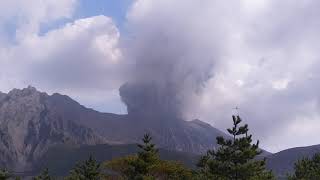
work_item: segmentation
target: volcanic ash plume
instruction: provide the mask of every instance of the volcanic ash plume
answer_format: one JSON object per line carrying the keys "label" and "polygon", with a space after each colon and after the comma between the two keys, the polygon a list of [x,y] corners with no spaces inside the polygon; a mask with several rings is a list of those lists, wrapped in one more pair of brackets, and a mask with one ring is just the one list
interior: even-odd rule
{"label": "volcanic ash plume", "polygon": [[[213,64],[213,56],[209,57],[207,51],[210,51],[199,40],[197,35],[193,32],[185,32],[182,27],[154,25],[149,26],[140,26],[146,29],[140,29],[138,35],[133,38],[131,42],[130,51],[127,55],[130,62],[134,62],[131,66],[128,83],[124,84],[120,89],[120,94],[123,101],[127,106],[129,115],[132,114],[147,115],[159,117],[164,117],[174,119],[180,119],[184,118],[186,108],[191,105],[196,105],[195,97],[200,94],[206,82],[211,76]],[[171,28],[181,29],[181,32],[174,31]]]}

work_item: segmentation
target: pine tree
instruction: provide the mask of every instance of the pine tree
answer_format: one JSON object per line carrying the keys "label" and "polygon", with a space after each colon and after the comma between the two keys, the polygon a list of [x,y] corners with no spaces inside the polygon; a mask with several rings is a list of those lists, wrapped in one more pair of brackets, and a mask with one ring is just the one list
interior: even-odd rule
{"label": "pine tree", "polygon": [[316,180],[320,179],[320,153],[316,153],[312,158],[302,158],[302,159],[297,161],[294,166],[294,173],[293,175],[289,175],[288,178],[290,180]]}
{"label": "pine tree", "polygon": [[193,175],[191,170],[185,167],[181,164],[177,162],[171,161],[165,161],[160,159],[158,150],[152,142],[152,138],[151,138],[150,134],[145,134],[142,140],[144,144],[138,144],[139,152],[135,155],[128,156],[116,159],[106,163],[106,167],[117,175],[112,176],[111,178],[119,179],[140,180],[147,180],[151,179],[164,180],[170,179],[171,180],[182,180],[187,179],[185,180],[193,179],[192,177]]}
{"label": "pine tree", "polygon": [[255,160],[255,157],[262,153],[259,149],[259,140],[256,144],[252,144],[252,135],[248,135],[248,125],[246,124],[243,126],[239,126],[242,120],[239,116],[232,116],[233,120],[233,129],[226,129],[232,138],[228,139],[221,137],[216,138],[218,146],[220,147],[216,150],[212,150],[208,151],[206,155],[201,158],[198,164],[199,172],[199,179],[210,179],[233,180],[250,180],[257,179],[261,180],[268,179],[275,179],[269,170],[268,172],[265,167],[265,160]]}
{"label": "pine tree", "polygon": [[77,164],[75,168],[74,169],[70,171],[70,175],[65,179],[69,180],[99,180],[102,176],[102,174],[100,170],[100,163],[98,163],[91,155],[88,160],[84,161],[83,163]]}
{"label": "pine tree", "polygon": [[138,146],[140,150],[138,153],[136,160],[129,162],[129,166],[132,167],[128,169],[128,175],[129,179],[142,179],[148,175],[152,168],[156,165],[158,161],[160,161],[158,153],[158,149],[155,148],[155,144],[152,143],[152,138],[149,134],[145,134],[142,140],[144,144],[138,144]]}
{"label": "pine tree", "polygon": [[152,165],[153,165],[160,160],[159,157],[157,148],[155,148],[155,144],[152,143],[152,137],[149,135],[151,134],[145,134],[143,140],[142,138],[143,144],[138,144],[138,146],[140,149],[140,151],[138,153],[138,157],[139,163],[137,163],[135,169],[139,172],[143,174],[145,174],[148,172],[148,168],[152,167]]}
{"label": "pine tree", "polygon": [[0,172],[0,180],[6,180],[10,178],[11,176],[7,169],[1,169]]}
{"label": "pine tree", "polygon": [[49,170],[47,167],[40,175],[33,178],[33,180],[51,180],[54,178],[51,178],[49,174]]}

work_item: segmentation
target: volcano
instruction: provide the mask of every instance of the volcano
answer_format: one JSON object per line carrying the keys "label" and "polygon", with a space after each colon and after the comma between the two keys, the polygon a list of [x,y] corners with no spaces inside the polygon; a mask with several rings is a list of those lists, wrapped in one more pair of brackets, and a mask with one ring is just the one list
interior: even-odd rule
{"label": "volcano", "polygon": [[[29,86],[28,88],[11,90],[9,93],[0,93],[0,148],[1,164],[19,169],[25,169],[32,166],[32,164],[51,148],[60,145],[76,146],[104,144],[131,144],[139,142],[144,133],[150,133],[153,137],[154,141],[159,147],[170,150],[180,151],[198,154],[217,147],[215,138],[218,136],[226,136],[225,134],[212,126],[199,120],[185,121],[178,116],[173,109],[156,109],[164,106],[156,103],[167,103],[167,97],[159,99],[151,93],[143,93],[147,98],[142,101],[135,101],[134,97],[142,97],[140,96],[126,96],[126,89],[119,89],[124,101],[128,107],[128,114],[124,115],[120,115],[109,113],[103,113],[84,107],[74,100],[67,96],[56,93],[49,95],[34,88]],[[175,107],[170,105],[167,107]]]}

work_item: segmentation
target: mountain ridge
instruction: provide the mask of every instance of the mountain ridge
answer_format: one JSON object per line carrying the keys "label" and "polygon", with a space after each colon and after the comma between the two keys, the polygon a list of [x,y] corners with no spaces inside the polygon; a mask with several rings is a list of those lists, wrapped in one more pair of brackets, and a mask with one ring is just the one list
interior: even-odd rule
{"label": "mountain ridge", "polygon": [[267,167],[270,169],[281,178],[284,178],[287,174],[288,173],[292,173],[294,169],[294,163],[298,161],[300,159],[304,157],[311,157],[316,153],[320,153],[320,145],[313,145],[311,146],[297,147],[286,149],[268,156],[267,157]]}
{"label": "mountain ridge", "polygon": [[8,94],[0,93],[0,158],[1,156],[0,165],[6,165],[15,169],[27,169],[48,150],[52,147],[59,145],[70,144],[74,146],[105,144],[131,144],[139,142],[144,133],[149,132],[154,137],[154,141],[159,147],[167,149],[192,153],[204,153],[209,149],[213,149],[217,147],[215,140],[216,136],[227,136],[223,132],[200,120],[186,121],[179,119],[163,119],[169,116],[158,116],[139,114],[134,114],[120,115],[109,113],[102,113],[85,107],[68,96],[56,93],[49,95],[46,93],[40,92],[33,87],[29,86],[28,88],[21,89],[13,89]]}
{"label": "mountain ridge", "polygon": [[104,143],[103,137],[98,136],[90,129],[70,121],[66,121],[58,116],[51,112],[47,104],[47,99],[49,96],[45,93],[38,92],[35,88],[29,87],[22,90],[14,89],[7,94],[2,94],[0,104],[0,140],[1,145],[0,150],[1,162],[2,166],[6,165],[18,169],[29,167],[34,160],[38,158],[52,146],[59,144],[69,143],[80,144],[95,144]]}

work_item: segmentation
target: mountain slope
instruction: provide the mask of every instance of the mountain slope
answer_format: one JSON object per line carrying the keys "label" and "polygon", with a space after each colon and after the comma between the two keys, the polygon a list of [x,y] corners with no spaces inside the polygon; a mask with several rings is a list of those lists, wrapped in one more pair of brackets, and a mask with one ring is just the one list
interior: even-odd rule
{"label": "mountain slope", "polygon": [[298,160],[304,157],[310,157],[314,155],[316,153],[320,153],[320,145],[315,145],[313,146],[301,147],[293,148],[281,151],[277,153],[271,155],[267,157],[267,167],[273,171],[274,173],[280,177],[285,177],[287,173],[291,173],[293,171],[294,163]]}
{"label": "mountain slope", "polygon": [[138,113],[130,113],[127,115],[119,115],[108,113],[102,113],[86,108],[67,96],[56,94],[50,96],[45,93],[38,92],[34,87],[29,87],[21,90],[15,89],[6,94],[0,92],[0,165],[4,165],[18,169],[25,169],[29,167],[46,152],[52,147],[59,145],[70,145],[74,146],[104,144],[130,144],[139,142],[144,133],[148,132],[152,134],[156,144],[160,147],[167,149],[195,153],[202,153],[209,149],[217,147],[215,141],[216,136],[226,136],[224,133],[199,120],[187,121],[162,114],[155,114],[146,112],[140,109]]}
{"label": "mountain slope", "polygon": [[169,149],[194,153],[202,153],[211,148],[215,148],[216,146],[215,140],[216,136],[226,136],[224,133],[206,123],[202,122],[198,120],[190,121],[171,119],[164,116],[147,116],[144,114],[138,114],[119,115],[108,113],[102,113],[86,108],[68,97],[58,94],[53,94],[48,100],[50,109],[61,116],[64,120],[72,121],[81,125],[92,129],[97,133],[106,138],[107,143],[120,144],[126,144],[135,143],[140,140],[144,133],[148,132],[152,134],[156,143],[161,147]]}
{"label": "mountain slope", "polygon": [[21,90],[14,89],[5,95],[2,93],[0,101],[0,156],[1,154],[0,162],[3,167],[5,165],[15,169],[24,169],[30,165],[51,147],[60,144],[70,143],[73,144],[97,144],[105,142],[103,138],[92,131],[92,129],[82,126],[72,121],[69,121],[62,118],[57,114],[53,113],[47,106],[47,102],[48,94],[37,92],[34,88],[31,87]]}

